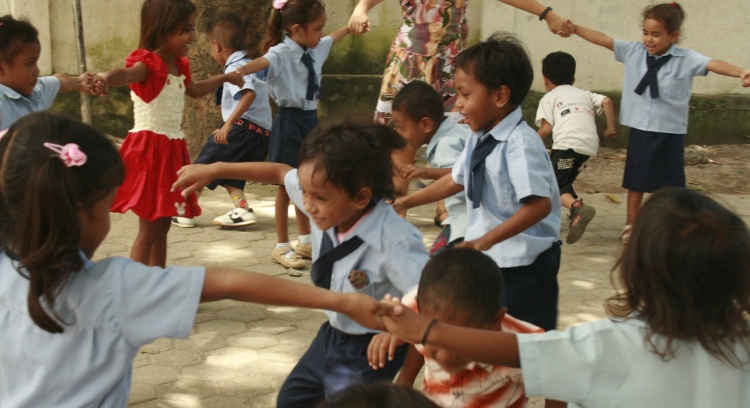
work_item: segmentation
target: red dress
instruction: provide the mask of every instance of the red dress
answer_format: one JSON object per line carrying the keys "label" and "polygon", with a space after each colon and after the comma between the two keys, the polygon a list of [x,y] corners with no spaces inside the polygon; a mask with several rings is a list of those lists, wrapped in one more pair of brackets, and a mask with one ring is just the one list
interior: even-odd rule
{"label": "red dress", "polygon": [[121,213],[131,210],[140,218],[152,221],[165,217],[179,216],[191,218],[200,215],[201,211],[195,193],[184,199],[178,190],[174,193],[169,191],[177,177],[176,173],[182,166],[190,163],[187,147],[181,127],[185,100],[185,88],[191,79],[188,60],[184,57],[174,60],[180,76],[175,76],[167,72],[167,67],[159,56],[148,50],[136,50],[127,57],[126,67],[130,67],[140,61],[148,68],[147,80],[129,85],[134,106],[134,128],[128,133],[120,150],[125,169],[125,179],[118,191],[110,211]]}

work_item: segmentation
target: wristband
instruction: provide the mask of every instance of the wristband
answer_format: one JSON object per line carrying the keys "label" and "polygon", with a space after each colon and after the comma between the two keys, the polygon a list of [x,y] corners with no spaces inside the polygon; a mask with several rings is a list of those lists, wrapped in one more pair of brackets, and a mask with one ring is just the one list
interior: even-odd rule
{"label": "wristband", "polygon": [[437,319],[432,319],[426,328],[421,339],[420,344],[424,346],[426,342],[426,338],[427,338],[429,332],[434,325],[436,322],[437,324]]}
{"label": "wristband", "polygon": [[546,16],[552,9],[551,7],[546,7],[546,9],[539,15],[539,19],[540,21],[545,20]]}

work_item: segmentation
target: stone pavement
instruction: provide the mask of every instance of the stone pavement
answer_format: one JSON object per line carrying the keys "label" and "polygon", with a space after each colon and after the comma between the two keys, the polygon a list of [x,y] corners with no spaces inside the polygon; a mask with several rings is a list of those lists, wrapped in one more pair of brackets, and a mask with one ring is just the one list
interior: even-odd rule
{"label": "stone pavement", "polygon": [[[276,394],[288,373],[310,343],[325,316],[321,311],[284,307],[272,307],[232,301],[219,301],[200,305],[191,337],[183,340],[161,339],[143,347],[135,361],[130,406],[139,408],[170,407],[198,408],[275,407]],[[200,201],[204,214],[196,219],[197,227],[189,230],[173,226],[169,236],[168,264],[233,266],[309,283],[309,267],[299,278],[289,277],[284,268],[271,262],[270,252],[275,240],[273,215],[274,209],[275,187],[249,184],[245,190],[258,218],[257,225],[237,230],[222,229],[210,224],[213,218],[232,208],[226,191],[206,192]],[[559,327],[563,329],[571,325],[604,317],[603,301],[611,294],[610,271],[620,249],[619,236],[625,217],[625,195],[618,194],[619,204],[600,193],[585,195],[586,202],[597,208],[597,215],[580,241],[574,245],[563,245],[560,273]],[[137,230],[137,218],[131,213],[123,215],[113,213],[111,232],[98,251],[95,259],[116,255],[127,256]],[[433,205],[412,209],[407,218],[423,232],[426,244],[431,244],[439,231],[433,224]],[[746,219],[750,221],[750,196],[728,195],[715,197]],[[530,407],[542,407],[541,401],[532,401]],[[562,237],[567,233],[567,222],[563,222]]]}

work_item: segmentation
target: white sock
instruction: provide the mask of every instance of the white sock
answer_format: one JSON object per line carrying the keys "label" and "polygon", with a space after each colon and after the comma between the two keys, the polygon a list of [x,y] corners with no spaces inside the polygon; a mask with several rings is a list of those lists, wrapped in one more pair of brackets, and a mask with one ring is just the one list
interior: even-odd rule
{"label": "white sock", "polygon": [[288,247],[291,248],[291,243],[289,242],[286,242],[282,243],[276,243],[275,246],[276,249]]}
{"label": "white sock", "polygon": [[305,235],[299,235],[298,238],[298,244],[304,245],[309,244],[311,244],[312,240],[312,234],[307,234]]}

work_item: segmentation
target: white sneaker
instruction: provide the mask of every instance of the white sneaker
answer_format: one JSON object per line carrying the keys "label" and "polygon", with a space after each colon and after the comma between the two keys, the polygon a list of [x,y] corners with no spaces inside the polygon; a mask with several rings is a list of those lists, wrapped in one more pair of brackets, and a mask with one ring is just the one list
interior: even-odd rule
{"label": "white sneaker", "polygon": [[172,225],[173,225],[184,228],[192,228],[196,226],[195,222],[192,218],[178,217],[172,217],[171,220]]}
{"label": "white sneaker", "polygon": [[221,216],[217,217],[213,220],[213,224],[219,226],[232,228],[233,227],[242,227],[256,224],[257,221],[252,209],[247,210],[242,208],[234,208],[234,209]]}

